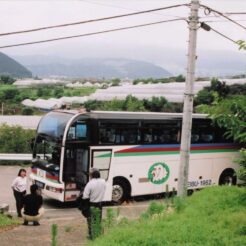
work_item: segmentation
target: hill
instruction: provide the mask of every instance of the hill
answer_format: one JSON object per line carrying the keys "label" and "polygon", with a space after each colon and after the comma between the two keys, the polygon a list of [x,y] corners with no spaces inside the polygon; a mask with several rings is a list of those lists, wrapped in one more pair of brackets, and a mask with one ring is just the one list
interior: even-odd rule
{"label": "hill", "polygon": [[38,56],[36,57],[32,57],[25,57],[17,58],[31,70],[33,74],[40,77],[55,76],[78,77],[87,77],[104,78],[108,79],[116,77],[119,78],[126,78],[126,77],[134,79],[137,78],[155,78],[168,77],[172,75],[167,71],[161,67],[148,62],[128,59],[112,58],[87,58],[75,60],[70,60],[65,58],[43,57]]}
{"label": "hill", "polygon": [[0,74],[4,74],[9,75],[13,77],[21,78],[25,77],[31,77],[32,75],[33,74],[22,65],[13,59],[6,55],[1,52],[0,53]]}

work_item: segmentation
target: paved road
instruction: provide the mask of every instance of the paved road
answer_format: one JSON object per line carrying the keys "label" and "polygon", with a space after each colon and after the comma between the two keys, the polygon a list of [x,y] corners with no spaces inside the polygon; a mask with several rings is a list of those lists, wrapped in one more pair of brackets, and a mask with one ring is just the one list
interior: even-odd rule
{"label": "paved road", "polygon": [[[6,203],[10,205],[10,212],[15,214],[16,212],[15,202],[13,194],[11,187],[12,182],[17,175],[18,171],[21,168],[18,166],[0,166],[0,203]],[[78,210],[76,207],[75,203],[61,203],[57,201],[44,197],[45,217],[50,218],[76,218],[78,215]],[[120,211],[121,215],[131,218],[136,218],[140,213],[146,209],[148,205],[151,200],[142,200],[137,201],[131,201],[130,203],[120,206]],[[30,172],[30,169],[26,168],[28,176]],[[115,206],[112,208],[117,209],[117,207]]]}

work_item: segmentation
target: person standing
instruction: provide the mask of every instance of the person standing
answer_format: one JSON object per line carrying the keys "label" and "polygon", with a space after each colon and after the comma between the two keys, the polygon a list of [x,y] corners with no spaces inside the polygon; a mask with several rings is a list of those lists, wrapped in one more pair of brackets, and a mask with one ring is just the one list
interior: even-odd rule
{"label": "person standing", "polygon": [[43,214],[43,210],[41,207],[43,203],[43,201],[42,197],[38,192],[38,187],[36,184],[32,184],[34,185],[31,185],[30,190],[31,194],[26,195],[24,198],[23,203],[24,207],[24,211],[23,215],[24,221],[23,225],[28,225],[28,222],[33,222],[33,225],[36,226],[40,225],[39,222],[39,221]]}
{"label": "person standing", "polygon": [[14,195],[16,202],[16,206],[18,217],[22,217],[21,210],[23,207],[23,199],[26,193],[27,184],[26,171],[25,169],[20,169],[18,173],[18,175],[14,180],[11,187],[12,187],[14,194]]}
{"label": "person standing", "polygon": [[[83,194],[83,200],[88,200],[89,202],[89,207],[87,217],[88,229],[89,239],[93,239],[93,230],[92,225],[98,218],[100,223],[101,223],[102,215],[102,200],[103,200],[106,188],[106,183],[104,179],[100,178],[100,173],[98,169],[92,169],[90,172],[90,180],[85,187]],[[95,208],[99,210],[99,214],[92,211]],[[99,218],[95,217],[99,215]]]}

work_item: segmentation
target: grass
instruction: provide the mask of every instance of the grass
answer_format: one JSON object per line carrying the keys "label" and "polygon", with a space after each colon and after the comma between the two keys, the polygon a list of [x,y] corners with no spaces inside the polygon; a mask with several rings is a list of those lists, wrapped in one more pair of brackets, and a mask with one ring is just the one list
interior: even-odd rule
{"label": "grass", "polygon": [[[163,206],[164,212],[161,212],[161,207],[152,206],[149,211],[153,216],[143,216],[138,220],[112,229],[105,235],[100,237],[93,242],[89,242],[88,245],[105,246],[140,246],[161,246],[165,245],[186,246],[197,246],[201,245],[206,246],[230,246],[234,245],[241,246],[246,245],[246,189],[235,187],[210,187],[194,194],[185,200],[174,199],[173,211],[168,213]],[[158,213],[153,215],[154,210]]]}
{"label": "grass", "polygon": [[17,225],[21,223],[20,220],[13,218],[15,219],[10,218],[6,215],[4,214],[0,214],[0,230],[3,230],[9,227]]}

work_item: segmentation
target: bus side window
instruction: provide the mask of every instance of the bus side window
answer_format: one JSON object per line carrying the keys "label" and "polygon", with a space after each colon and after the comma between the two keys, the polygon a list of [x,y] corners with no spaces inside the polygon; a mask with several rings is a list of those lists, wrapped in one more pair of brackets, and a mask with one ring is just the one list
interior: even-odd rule
{"label": "bus side window", "polygon": [[199,134],[194,133],[193,135],[192,133],[191,139],[191,143],[198,143],[199,139]]}
{"label": "bus side window", "polygon": [[144,129],[143,134],[143,139],[144,143],[152,143],[153,139],[152,138],[152,129],[148,130],[149,129]]}
{"label": "bus side window", "polygon": [[212,133],[208,133],[210,134],[201,134],[201,138],[203,142],[208,143],[213,142],[214,137]]}
{"label": "bus side window", "polygon": [[107,142],[106,129],[99,129],[99,142],[102,143],[106,143]]}

